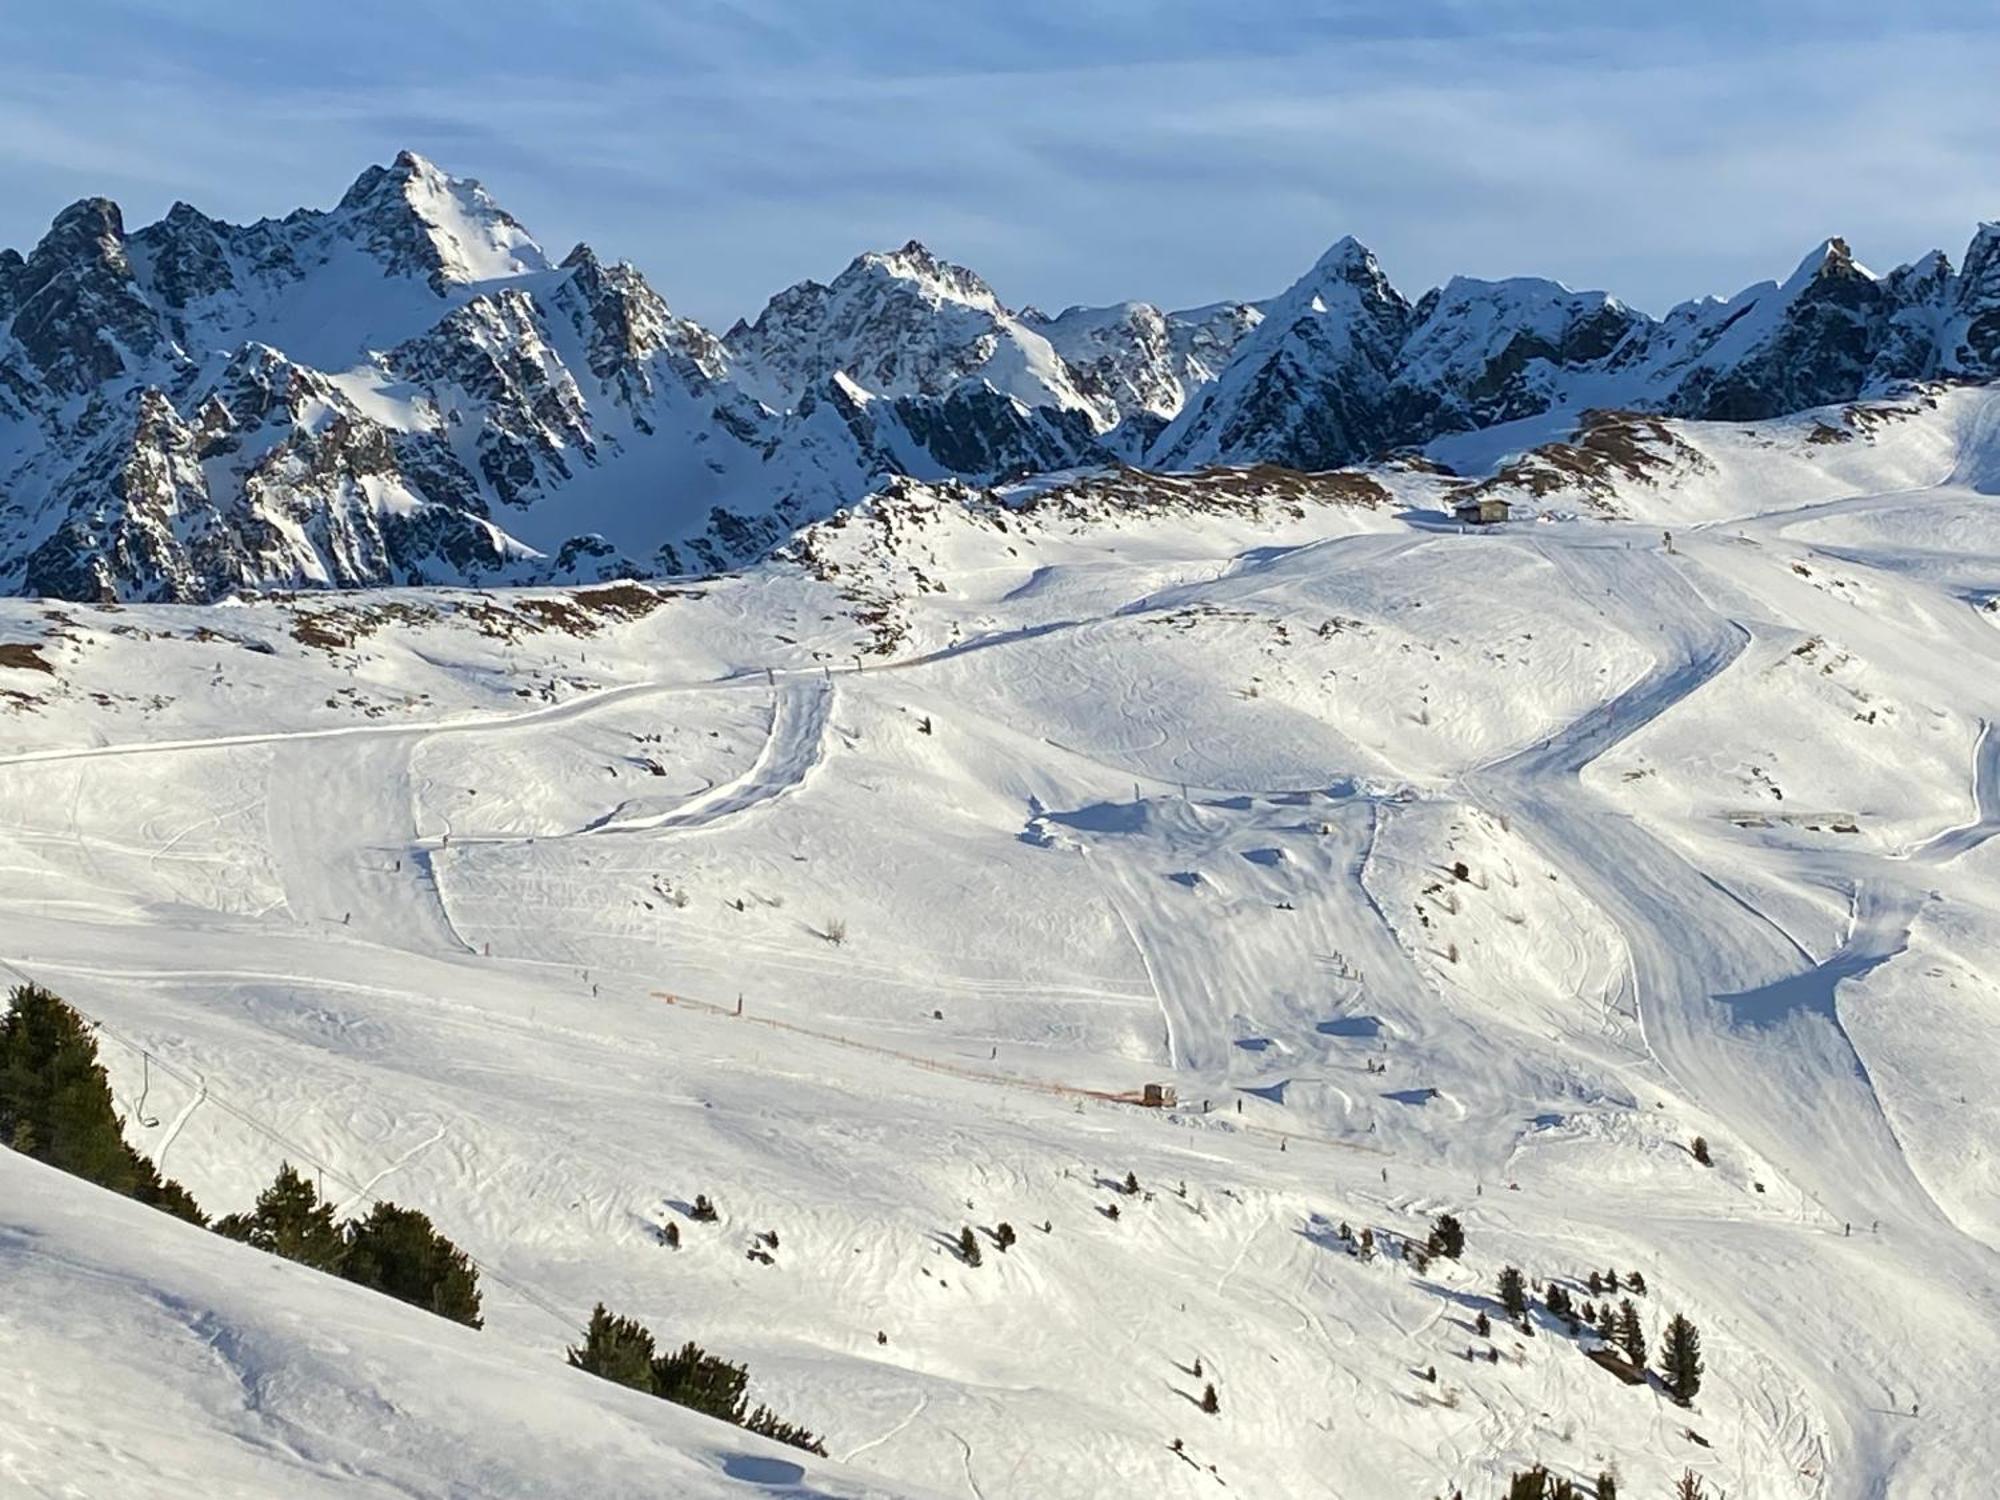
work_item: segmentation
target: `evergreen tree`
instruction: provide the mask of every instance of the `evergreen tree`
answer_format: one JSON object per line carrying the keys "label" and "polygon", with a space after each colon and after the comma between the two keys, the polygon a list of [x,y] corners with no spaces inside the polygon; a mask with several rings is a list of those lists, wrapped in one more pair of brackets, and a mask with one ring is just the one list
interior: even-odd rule
{"label": "evergreen tree", "polygon": [[653,1374],[654,1342],[652,1334],[636,1321],[612,1315],[601,1302],[594,1309],[583,1345],[566,1350],[568,1364],[604,1379],[657,1395]]}
{"label": "evergreen tree", "polygon": [[1630,1272],[1626,1279],[1628,1289],[1635,1295],[1645,1295],[1648,1291],[1643,1275],[1638,1272]]}
{"label": "evergreen tree", "polygon": [[1482,1338],[1491,1337],[1491,1326],[1489,1317],[1484,1311],[1480,1311],[1475,1318],[1475,1330],[1478,1336]]}
{"label": "evergreen tree", "polygon": [[347,1251],[343,1274],[350,1280],[474,1328],[482,1327],[477,1273],[465,1252],[435,1230],[426,1214],[387,1203],[377,1203],[367,1218],[346,1225]]}
{"label": "evergreen tree", "polygon": [[1699,1392],[1703,1370],[1698,1329],[1684,1316],[1676,1313],[1666,1329],[1661,1352],[1662,1375],[1669,1391],[1680,1405],[1687,1406]]}
{"label": "evergreen tree", "polygon": [[697,1194],[692,1207],[689,1212],[689,1217],[698,1222],[715,1222],[719,1215],[706,1194]]}
{"label": "evergreen tree", "polygon": [[1140,1185],[1135,1172],[1129,1171],[1122,1190],[1129,1195],[1137,1195],[1140,1191]]}
{"label": "evergreen tree", "polygon": [[1684,1469],[1683,1475],[1676,1485],[1674,1493],[1674,1500],[1705,1500],[1706,1493],[1702,1480],[1690,1469]]}
{"label": "evergreen tree", "polygon": [[1614,1345],[1617,1341],[1616,1335],[1617,1327],[1614,1312],[1608,1301],[1599,1307],[1595,1330],[1599,1338],[1607,1345]]}
{"label": "evergreen tree", "polygon": [[1549,1500],[1549,1475],[1546,1469],[1538,1464],[1529,1470],[1516,1473],[1511,1479],[1507,1500]]}
{"label": "evergreen tree", "polygon": [[1506,1266],[1500,1274],[1498,1286],[1500,1302],[1510,1318],[1518,1322],[1525,1318],[1527,1310],[1525,1288],[1522,1274],[1516,1267]]}
{"label": "evergreen tree", "polygon": [[970,1226],[964,1226],[958,1239],[958,1253],[965,1264],[971,1267],[978,1267],[981,1263],[981,1254],[975,1234]]}
{"label": "evergreen tree", "polygon": [[1607,1289],[1611,1292],[1618,1292],[1621,1288],[1620,1275],[1614,1268],[1606,1272],[1605,1282]]}
{"label": "evergreen tree", "polygon": [[1450,1214],[1442,1214],[1435,1220],[1431,1233],[1431,1242],[1434,1253],[1455,1260],[1462,1258],[1465,1242],[1464,1230],[1458,1218]]}
{"label": "evergreen tree", "polygon": [[1693,1139],[1691,1151],[1694,1159],[1700,1164],[1706,1167],[1713,1165],[1708,1145],[1704,1137],[1698,1135]]}
{"label": "evergreen tree", "polygon": [[1201,1411],[1210,1414],[1218,1414],[1220,1409],[1218,1396],[1215,1385],[1211,1382],[1206,1385],[1201,1402]]}
{"label": "evergreen tree", "polygon": [[1601,1274],[1593,1269],[1588,1278],[1588,1288],[1593,1296],[1601,1295],[1604,1289]]}
{"label": "evergreen tree", "polygon": [[1593,1500],[1617,1500],[1617,1479],[1611,1471],[1602,1471],[1595,1481]]}
{"label": "evergreen tree", "polygon": [[1644,1370],[1647,1360],[1647,1346],[1637,1309],[1628,1297],[1621,1302],[1616,1342],[1622,1347],[1630,1364],[1636,1369]]}
{"label": "evergreen tree", "polygon": [[286,1162],[282,1163],[272,1184],[259,1195],[253,1212],[228,1215],[214,1226],[217,1233],[326,1272],[339,1274],[346,1256],[347,1242],[334,1220],[332,1205],[320,1200],[313,1186]]}
{"label": "evergreen tree", "polygon": [[680,1249],[681,1235],[677,1222],[668,1221],[662,1229],[662,1241],[669,1248]]}
{"label": "evergreen tree", "polygon": [[1004,1253],[1017,1242],[1017,1236],[1010,1222],[1002,1221],[996,1226],[995,1235],[997,1247]]}

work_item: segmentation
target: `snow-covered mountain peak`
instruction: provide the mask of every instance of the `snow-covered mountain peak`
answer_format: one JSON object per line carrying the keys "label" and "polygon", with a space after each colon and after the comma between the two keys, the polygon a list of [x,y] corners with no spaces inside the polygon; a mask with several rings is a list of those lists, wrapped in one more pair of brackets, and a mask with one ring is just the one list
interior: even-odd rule
{"label": "snow-covered mountain peak", "polygon": [[1835,235],[1823,241],[1807,255],[1779,289],[1788,300],[1824,278],[1859,277],[1871,281],[1876,279],[1872,272],[1855,260],[1846,239]]}
{"label": "snow-covered mountain peak", "polygon": [[940,259],[913,240],[897,251],[863,253],[829,284],[805,281],[775,296],[752,323],[740,322],[725,336],[733,377],[773,410],[792,410],[839,372],[874,396],[941,398],[964,386],[986,386],[1024,405],[1085,412],[1100,429],[1115,423],[1117,411],[1084,395],[1045,336],[1014,315],[976,273]]}
{"label": "snow-covered mountain peak", "polygon": [[869,252],[857,257],[832,285],[836,291],[883,275],[914,286],[922,296],[940,302],[956,302],[994,314],[1006,314],[1006,310],[989,285],[972,270],[940,258],[914,237],[897,250]]}
{"label": "snow-covered mountain peak", "polygon": [[521,224],[499,206],[477,180],[454,178],[417,154],[404,150],[389,167],[371,166],[350,187],[335,212],[349,222],[344,226],[389,261],[391,271],[420,271],[437,287],[495,280],[548,269],[547,257]]}

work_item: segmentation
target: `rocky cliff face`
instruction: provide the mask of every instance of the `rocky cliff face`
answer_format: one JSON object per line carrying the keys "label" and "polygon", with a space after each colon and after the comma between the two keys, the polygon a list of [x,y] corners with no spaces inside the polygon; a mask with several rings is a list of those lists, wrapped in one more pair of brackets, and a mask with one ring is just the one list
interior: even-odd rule
{"label": "rocky cliff face", "polygon": [[1140,301],[1047,315],[1009,309],[980,277],[916,245],[859,257],[830,283],[802,282],[721,337],[674,313],[638,271],[579,246],[556,264],[482,188],[408,154],[363,173],[335,207],[232,226],[179,203],[160,221],[128,233],[116,204],[93,197],[64,210],[29,254],[0,250],[0,588],[78,598],[204,600],[242,590],[414,583],[548,582],[719,568],[749,560],[892,478],[992,480],[1124,462],[1176,469],[1266,463],[1322,470],[1440,436],[1557,409],[1620,406],[1731,421],[1760,418],[1930,379],[2000,379],[2000,226],[1982,226],[1958,269],[1938,253],[1878,278],[1829,240],[1788,278],[1649,318],[1606,296],[1530,279],[1452,282],[1410,302],[1360,244],[1344,239],[1278,298],[1171,313]]}

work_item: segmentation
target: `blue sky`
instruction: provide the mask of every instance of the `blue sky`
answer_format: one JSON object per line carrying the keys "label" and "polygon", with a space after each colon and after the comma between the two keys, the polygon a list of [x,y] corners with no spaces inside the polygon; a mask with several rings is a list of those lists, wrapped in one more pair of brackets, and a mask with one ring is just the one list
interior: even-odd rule
{"label": "blue sky", "polygon": [[1008,301],[1050,307],[1136,296],[1177,306],[1279,290],[1343,233],[1367,242],[1410,295],[1451,274],[1543,274],[1614,291],[1646,309],[1785,273],[1816,241],[1840,232],[1879,270],[1939,245],[1956,255],[1978,220],[2000,218],[2000,132],[1993,129],[1993,79],[2000,76],[2000,9],[1972,3],[1816,3],[1443,0],[1343,4],[1298,0],[666,0],[485,1],[26,0],[0,6],[0,244],[29,246],[63,204],[94,192],[116,197],[135,226],[182,198],[233,220],[331,203],[362,168],[407,146],[484,183],[557,255],[578,239],[639,264],[678,311],[723,324],[795,279],[832,276],[855,252],[916,238],[982,272]]}

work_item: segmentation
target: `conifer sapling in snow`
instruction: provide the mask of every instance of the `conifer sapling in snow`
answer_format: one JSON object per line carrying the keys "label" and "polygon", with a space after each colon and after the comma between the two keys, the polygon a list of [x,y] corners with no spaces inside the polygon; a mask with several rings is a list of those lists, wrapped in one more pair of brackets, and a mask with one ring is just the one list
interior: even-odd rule
{"label": "conifer sapling in snow", "polygon": [[1688,1406],[1699,1392],[1703,1370],[1698,1329],[1684,1316],[1677,1313],[1667,1326],[1661,1351],[1662,1374],[1667,1388],[1679,1405]]}
{"label": "conifer sapling in snow", "polygon": [[1628,1298],[1621,1302],[1617,1334],[1617,1341],[1624,1351],[1630,1364],[1637,1369],[1643,1370],[1647,1362],[1647,1345],[1637,1310],[1632,1301]]}
{"label": "conifer sapling in snow", "polygon": [[962,1228],[958,1241],[958,1249],[960,1257],[969,1267],[978,1267],[981,1263],[981,1253],[973,1230],[969,1225]]}
{"label": "conifer sapling in snow", "polygon": [[1210,1414],[1219,1414],[1219,1398],[1213,1382],[1206,1385],[1201,1402],[1201,1411]]}
{"label": "conifer sapling in snow", "polygon": [[1430,1243],[1433,1253],[1454,1260],[1462,1258],[1465,1242],[1463,1226],[1456,1216],[1442,1213],[1436,1220],[1431,1231]]}
{"label": "conifer sapling in snow", "polygon": [[1508,1266],[1503,1269],[1499,1278],[1498,1289],[1500,1302],[1510,1318],[1518,1322],[1524,1319],[1527,1311],[1525,1286],[1522,1274],[1516,1267]]}
{"label": "conifer sapling in snow", "polygon": [[1703,1136],[1695,1136],[1692,1143],[1692,1155],[1697,1162],[1705,1167],[1713,1165],[1710,1154],[1708,1144]]}
{"label": "conifer sapling in snow", "polygon": [[1004,1253],[1017,1242],[1017,1236],[1010,1222],[1002,1221],[996,1226],[995,1237],[997,1247]]}

